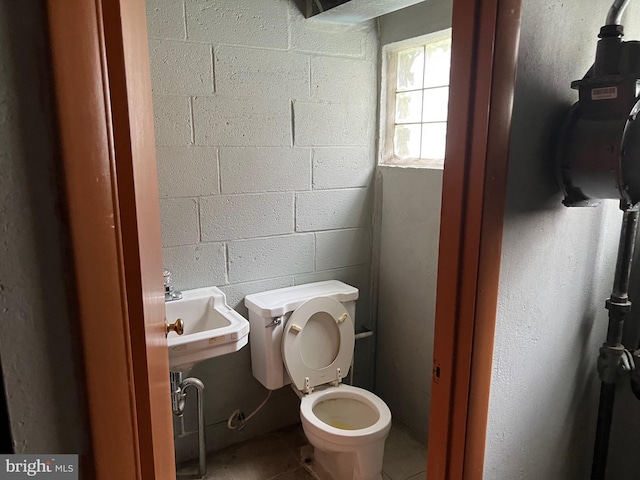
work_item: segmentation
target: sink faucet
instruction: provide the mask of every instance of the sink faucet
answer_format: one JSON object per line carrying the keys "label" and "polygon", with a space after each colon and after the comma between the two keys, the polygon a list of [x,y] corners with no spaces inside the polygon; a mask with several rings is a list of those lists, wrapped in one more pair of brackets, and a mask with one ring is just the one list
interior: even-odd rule
{"label": "sink faucet", "polygon": [[175,290],[171,282],[171,272],[166,269],[163,272],[164,281],[165,297],[165,302],[176,300],[182,299],[182,292]]}

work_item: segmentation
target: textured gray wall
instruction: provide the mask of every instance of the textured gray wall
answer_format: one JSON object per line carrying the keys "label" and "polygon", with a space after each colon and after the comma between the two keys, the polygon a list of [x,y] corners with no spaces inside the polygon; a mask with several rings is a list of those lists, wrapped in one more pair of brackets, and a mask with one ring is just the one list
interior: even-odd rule
{"label": "textured gray wall", "polygon": [[439,235],[443,170],[390,167],[381,166],[382,180],[381,248],[379,272],[378,325],[378,339],[376,351],[376,391],[389,406],[395,419],[407,425],[418,438],[426,442],[428,436],[432,362]]}
{"label": "textured gray wall", "polygon": [[82,392],[82,369],[76,324],[71,320],[66,287],[72,274],[67,254],[68,244],[61,214],[62,191],[57,164],[52,91],[44,0],[0,0],[0,259],[0,353],[15,451],[19,453],[87,453],[89,449]]}
{"label": "textured gray wall", "polygon": [[[523,4],[522,25],[514,106],[496,336],[486,453],[485,478],[499,480],[580,479],[589,478],[599,390],[596,362],[599,348],[605,337],[607,318],[604,302],[609,295],[614,271],[621,214],[614,200],[592,209],[568,209],[561,205],[561,195],[555,181],[553,161],[554,137],[565,114],[578,95],[568,87],[571,81],[582,77],[593,62],[598,32],[611,2],[590,0],[539,3],[525,0]],[[627,38],[637,38],[640,31],[640,10],[633,2],[625,18]],[[633,478],[628,471],[626,475],[610,478]]]}

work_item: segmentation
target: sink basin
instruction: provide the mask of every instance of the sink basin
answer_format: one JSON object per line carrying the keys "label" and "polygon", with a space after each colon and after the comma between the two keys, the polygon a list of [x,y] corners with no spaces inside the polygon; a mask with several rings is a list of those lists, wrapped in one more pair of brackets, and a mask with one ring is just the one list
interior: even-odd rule
{"label": "sink basin", "polygon": [[223,292],[215,287],[207,287],[182,292],[182,299],[165,302],[166,318],[169,323],[175,322],[178,318],[182,318],[184,322],[184,331],[182,335],[178,335],[174,332],[170,332],[167,338],[169,353],[169,363],[171,371],[189,371],[194,364],[204,360],[237,351],[248,343],[249,322],[226,304],[226,298]]}

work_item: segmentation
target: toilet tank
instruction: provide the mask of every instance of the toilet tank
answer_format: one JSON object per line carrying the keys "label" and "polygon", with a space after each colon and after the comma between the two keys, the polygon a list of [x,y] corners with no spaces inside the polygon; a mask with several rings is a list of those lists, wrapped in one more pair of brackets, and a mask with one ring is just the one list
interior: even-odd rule
{"label": "toilet tank", "polygon": [[251,360],[253,376],[267,388],[272,390],[280,388],[292,382],[283,363],[281,344],[283,329],[292,312],[308,300],[318,297],[330,297],[342,303],[355,323],[355,304],[359,294],[358,289],[336,280],[330,280],[273,290],[245,296],[245,305],[249,310]]}

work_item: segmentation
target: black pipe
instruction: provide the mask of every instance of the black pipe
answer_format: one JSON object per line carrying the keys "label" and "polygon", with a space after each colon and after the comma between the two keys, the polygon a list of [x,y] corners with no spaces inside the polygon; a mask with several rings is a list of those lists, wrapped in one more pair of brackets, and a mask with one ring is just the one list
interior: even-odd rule
{"label": "black pipe", "polygon": [[606,307],[609,311],[609,322],[606,341],[600,351],[600,356],[598,362],[598,369],[601,380],[601,387],[591,480],[605,480],[605,475],[609,441],[615,395],[616,381],[620,371],[620,364],[624,351],[622,339],[624,319],[631,306],[628,296],[629,281],[638,222],[638,210],[625,210],[622,223],[614,281],[611,297],[606,301]]}
{"label": "black pipe", "polygon": [[615,347],[621,346],[623,333],[624,319],[631,306],[628,295],[631,268],[633,257],[638,220],[638,210],[626,210],[624,214],[621,229],[620,239],[613,287],[611,296],[606,303],[606,307],[609,311],[609,324],[607,334],[606,346]]}
{"label": "black pipe", "polygon": [[610,432],[611,427],[616,384],[614,383],[607,383],[601,382],[600,398],[597,421],[597,425],[591,479],[594,480],[604,480],[607,460]]}
{"label": "black pipe", "polygon": [[628,296],[631,268],[633,257],[639,212],[636,210],[627,210],[624,213],[621,229],[620,241],[612,294],[617,299],[622,299],[626,300]]}
{"label": "black pipe", "polygon": [[[634,370],[631,375],[630,382],[630,384],[632,392],[639,401],[640,399],[640,379],[638,375],[637,370]],[[636,366],[640,364],[640,360],[636,356],[634,360],[636,362]]]}

